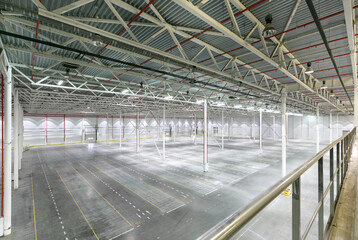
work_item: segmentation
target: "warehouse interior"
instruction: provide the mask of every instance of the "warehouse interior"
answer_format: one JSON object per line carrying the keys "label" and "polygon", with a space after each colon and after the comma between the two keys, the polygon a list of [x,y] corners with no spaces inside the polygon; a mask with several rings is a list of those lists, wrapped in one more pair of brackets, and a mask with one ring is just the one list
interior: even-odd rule
{"label": "warehouse interior", "polygon": [[[355,129],[358,124],[356,17],[357,0],[124,0],[0,0],[0,48],[2,157],[0,235],[9,240],[29,239],[281,239],[340,239],[339,205],[346,197],[345,185],[351,177],[356,157]],[[358,216],[358,209],[351,200],[346,204],[353,217],[351,229],[344,232],[353,238]]]}

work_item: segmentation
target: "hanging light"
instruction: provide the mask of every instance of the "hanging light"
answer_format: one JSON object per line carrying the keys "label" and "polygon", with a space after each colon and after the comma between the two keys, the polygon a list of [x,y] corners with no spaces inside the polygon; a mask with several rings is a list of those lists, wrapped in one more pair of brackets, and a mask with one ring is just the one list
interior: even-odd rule
{"label": "hanging light", "polygon": [[308,62],[307,64],[307,68],[305,72],[306,74],[310,74],[314,72],[314,71],[311,66],[311,62]]}
{"label": "hanging light", "polygon": [[336,95],[332,92],[334,91],[332,89],[330,92],[330,97],[334,97]]}
{"label": "hanging light", "polygon": [[95,33],[92,40],[92,44],[95,46],[100,46],[104,45],[103,41],[100,35],[96,34]]}
{"label": "hanging light", "polygon": [[63,80],[59,80],[57,83],[58,86],[61,86],[62,85],[64,81]]}
{"label": "hanging light", "polygon": [[326,89],[327,87],[325,81],[323,81],[323,83],[321,87],[321,89]]}
{"label": "hanging light", "polygon": [[263,31],[263,37],[268,38],[266,37],[270,37],[276,34],[277,32],[277,30],[273,27],[272,22],[273,19],[271,14],[269,14],[265,17],[266,25]]}

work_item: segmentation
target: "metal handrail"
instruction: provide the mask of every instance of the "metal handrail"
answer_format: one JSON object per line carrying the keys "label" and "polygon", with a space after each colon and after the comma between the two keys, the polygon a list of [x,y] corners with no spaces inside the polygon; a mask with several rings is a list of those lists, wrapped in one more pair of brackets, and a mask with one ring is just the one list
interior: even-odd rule
{"label": "metal handrail", "polygon": [[[213,240],[222,239],[228,239],[236,233],[247,223],[278,196],[292,184],[292,239],[305,239],[317,215],[319,215],[319,239],[323,239],[324,235],[323,218],[324,220],[323,204],[325,196],[331,191],[330,206],[330,216],[328,221],[326,230],[328,230],[332,221],[337,200],[339,197],[341,185],[346,174],[349,159],[351,155],[353,145],[356,133],[356,128],[353,128],[350,132],[339,138],[326,147],[311,159],[297,168],[290,174],[283,178],[275,185],[254,199],[251,204],[237,211],[216,225],[197,239],[209,239]],[[318,205],[305,231],[303,236],[301,236],[300,195],[300,179],[302,175],[316,163],[318,163]],[[323,156],[329,152],[330,156],[330,182],[327,187],[325,192],[323,192]],[[336,153],[337,169],[333,172],[333,152],[335,145],[337,149]],[[334,180],[337,175],[337,198],[334,200]]]}

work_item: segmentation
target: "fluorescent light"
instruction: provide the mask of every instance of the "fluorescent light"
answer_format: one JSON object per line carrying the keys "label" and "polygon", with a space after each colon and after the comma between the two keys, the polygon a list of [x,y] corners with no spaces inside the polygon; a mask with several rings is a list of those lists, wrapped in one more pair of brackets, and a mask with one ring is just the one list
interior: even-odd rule
{"label": "fluorescent light", "polygon": [[203,104],[204,102],[204,100],[198,100],[197,99],[196,104]]}
{"label": "fluorescent light", "polygon": [[242,105],[235,105],[234,108],[242,108]]}
{"label": "fluorescent light", "polygon": [[303,116],[303,114],[297,113],[286,113],[287,115],[298,116]]}
{"label": "fluorescent light", "polygon": [[121,92],[124,94],[128,94],[130,92],[128,91],[130,90],[126,89]]}
{"label": "fluorescent light", "polygon": [[169,95],[168,95],[163,98],[169,100],[174,98],[172,97],[174,96]]}
{"label": "fluorescent light", "polygon": [[216,106],[224,106],[226,104],[223,102],[218,102],[217,101]]}
{"label": "fluorescent light", "polygon": [[63,80],[59,80],[57,83],[58,87],[59,86],[63,84]]}

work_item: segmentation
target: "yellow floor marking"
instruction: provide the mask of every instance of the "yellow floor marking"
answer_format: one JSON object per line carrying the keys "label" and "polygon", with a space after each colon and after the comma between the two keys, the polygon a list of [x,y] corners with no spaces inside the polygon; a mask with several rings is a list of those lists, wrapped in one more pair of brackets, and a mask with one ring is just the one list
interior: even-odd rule
{"label": "yellow floor marking", "polygon": [[[161,192],[169,197],[174,199],[180,202],[182,202],[182,201],[178,199],[173,196],[172,196],[158,188],[149,184],[148,184],[141,180],[136,177],[134,177],[120,169],[121,168],[118,168],[108,163],[105,163],[108,165],[120,171],[133,178],[137,179],[144,184],[145,184]],[[110,176],[103,171],[105,170],[102,170],[95,165],[91,163],[90,163],[91,165],[107,175],[108,176]]]}
{"label": "yellow floor marking", "polygon": [[62,177],[56,169],[56,172],[60,178],[62,182],[66,188],[72,199],[78,208],[82,215],[85,220],[95,236],[97,240],[99,240],[98,236],[97,235],[89,222],[85,216],[83,212],[75,199],[70,191],[62,178]]}
{"label": "yellow floor marking", "polygon": [[86,178],[84,178],[84,176],[79,173],[74,167],[72,167],[77,174],[81,176],[84,181],[90,186],[91,186],[92,189],[95,190],[98,195],[101,196],[104,201],[106,201],[107,204],[112,207],[112,209],[116,211],[118,215],[119,214],[131,227],[132,225],[118,210],[104,197],[88,182]]}
{"label": "yellow floor marking", "polygon": [[37,240],[37,235],[36,220],[35,202],[34,197],[34,190],[32,170],[31,171],[31,179],[32,195],[33,210],[34,220],[34,226],[35,236],[35,240]]}
{"label": "yellow floor marking", "polygon": [[93,166],[106,175],[120,184],[124,187],[132,192],[144,200],[158,209],[162,212],[164,212],[163,210],[151,202],[140,195],[132,190],[128,187],[115,178],[111,176],[105,172],[93,165]]}

